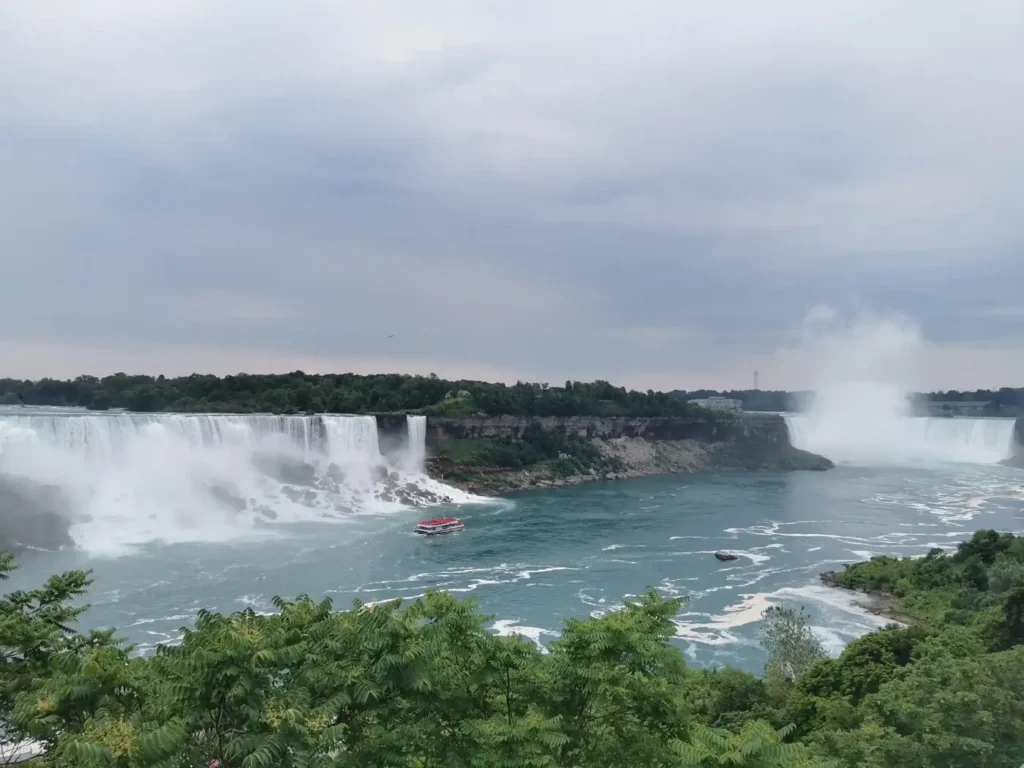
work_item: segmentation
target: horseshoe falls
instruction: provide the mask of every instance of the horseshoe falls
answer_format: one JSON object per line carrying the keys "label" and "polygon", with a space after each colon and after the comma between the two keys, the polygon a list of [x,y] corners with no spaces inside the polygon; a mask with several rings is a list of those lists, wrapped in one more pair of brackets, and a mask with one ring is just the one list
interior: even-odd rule
{"label": "horseshoe falls", "polygon": [[920,417],[886,414],[881,418],[873,419],[860,412],[831,411],[817,414],[794,414],[786,416],[791,442],[796,447],[824,455],[838,463],[869,465],[893,465],[926,463],[993,464],[1009,459],[1016,453],[1015,418],[966,418]]}

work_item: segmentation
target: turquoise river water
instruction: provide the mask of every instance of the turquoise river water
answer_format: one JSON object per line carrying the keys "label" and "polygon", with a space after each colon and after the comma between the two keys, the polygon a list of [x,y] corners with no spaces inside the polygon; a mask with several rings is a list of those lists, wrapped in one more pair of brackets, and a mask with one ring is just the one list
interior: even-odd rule
{"label": "turquoise river water", "polygon": [[[85,626],[115,626],[145,653],[161,642],[173,642],[202,606],[226,612],[248,607],[271,612],[273,595],[330,597],[340,609],[357,600],[411,599],[434,587],[477,599],[497,633],[518,632],[543,645],[556,639],[564,618],[604,614],[650,587],[688,600],[676,620],[676,640],[695,665],[730,664],[759,673],[765,660],[756,640],[762,611],[771,604],[804,605],[811,614],[814,630],[831,652],[882,622],[857,607],[845,593],[821,586],[818,573],[877,554],[920,555],[932,547],[950,547],[978,527],[1024,530],[1024,473],[1001,466],[935,462],[920,466],[842,465],[827,473],[668,476],[525,494],[510,499],[442,507],[462,518],[468,527],[460,534],[425,538],[411,532],[423,509],[375,509],[325,522],[297,520],[259,529],[259,535],[172,543],[146,540],[113,556],[72,550],[34,553],[24,558],[11,588],[34,583],[57,569],[92,568],[95,580]],[[740,556],[735,562],[718,562],[712,554],[725,548]]]}

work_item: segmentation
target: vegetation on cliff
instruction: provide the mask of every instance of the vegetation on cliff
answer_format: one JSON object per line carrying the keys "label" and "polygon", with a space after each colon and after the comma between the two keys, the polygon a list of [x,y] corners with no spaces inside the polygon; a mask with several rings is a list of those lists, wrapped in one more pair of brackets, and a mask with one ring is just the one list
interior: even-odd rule
{"label": "vegetation on cliff", "polygon": [[789,444],[781,417],[769,417],[756,420],[723,420],[709,423],[707,419],[673,422],[673,428],[659,432],[656,428],[631,437],[628,430],[605,430],[604,437],[585,437],[563,424],[546,425],[534,420],[513,435],[475,434],[473,421],[456,425],[456,435],[438,443],[436,456],[427,461],[427,470],[432,476],[476,493],[495,494],[533,488],[575,484],[588,480],[708,471],[759,471],[828,470],[834,465],[826,458],[796,449]]}
{"label": "vegetation on cliff", "polygon": [[225,376],[200,375],[172,378],[116,374],[102,378],[83,375],[73,380],[43,379],[39,381],[0,379],[0,404],[85,407],[96,410],[115,408],[141,412],[175,411],[179,412],[356,413],[399,411],[422,411],[441,415],[620,416],[682,416],[707,412],[666,393],[632,391],[601,381],[586,383],[567,381],[563,387],[520,382],[514,385],[393,374],[360,376],[355,374],[317,375],[297,371],[289,374]]}
{"label": "vegetation on cliff", "polygon": [[428,471],[435,476],[478,492],[497,493],[517,487],[519,483],[511,479],[510,474],[525,470],[532,471],[537,478],[546,477],[552,481],[595,474],[600,476],[621,471],[623,467],[621,460],[605,454],[593,442],[580,437],[542,428],[538,423],[532,423],[517,437],[500,436],[476,438],[453,438],[441,445],[437,456],[428,461]]}
{"label": "vegetation on cliff", "polygon": [[[852,587],[900,591],[921,622],[909,628],[890,626],[855,641],[837,658],[826,658],[800,612],[777,607],[766,612],[763,639],[769,658],[763,679],[734,669],[690,669],[672,638],[680,603],[649,592],[638,602],[600,618],[569,620],[547,654],[523,638],[494,636],[472,603],[436,592],[406,605],[395,602],[334,613],[329,602],[278,600],[276,615],[201,613],[178,647],[162,647],[150,658],[137,658],[108,631],[79,634],[72,626],[84,609],[69,606],[90,584],[80,571],[53,577],[43,588],[7,595],[0,603],[0,725],[9,738],[33,737],[47,747],[46,765],[63,768],[191,768],[216,760],[222,768],[305,768],[313,766],[568,766],[614,768],[625,765],[889,768],[947,766],[1015,768],[1024,760],[1024,647],[1020,633],[1022,539],[984,530],[949,557],[937,553],[918,561],[878,559],[849,568],[835,580]],[[0,575],[7,576],[13,563],[2,557]]]}

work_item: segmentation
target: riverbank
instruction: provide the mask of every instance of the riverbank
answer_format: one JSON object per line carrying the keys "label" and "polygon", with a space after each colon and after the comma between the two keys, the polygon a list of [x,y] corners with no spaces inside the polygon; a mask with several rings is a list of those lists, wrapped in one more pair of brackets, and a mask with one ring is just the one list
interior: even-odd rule
{"label": "riverbank", "polygon": [[1024,642],[1024,624],[1019,617],[1019,603],[1024,601],[1024,538],[991,530],[982,530],[957,545],[954,553],[935,546],[921,557],[906,556],[902,557],[876,556],[866,561],[844,566],[843,570],[821,573],[821,582],[828,586],[846,589],[856,593],[862,606],[875,613],[906,624],[917,624],[937,629],[951,623],[971,626],[995,644]]}
{"label": "riverbank", "polygon": [[824,585],[847,593],[852,596],[852,604],[874,615],[889,619],[898,624],[905,626],[912,625],[916,621],[907,611],[899,597],[891,592],[882,590],[859,590],[843,586],[840,582],[840,576],[834,571],[827,571],[820,575],[821,580]]}
{"label": "riverbank", "polygon": [[703,472],[828,470],[834,465],[828,459],[792,447],[782,418],[691,419],[641,418],[625,419],[502,419],[498,418],[428,419],[427,441],[431,454],[426,463],[427,473],[435,479],[476,494],[491,495],[668,474],[689,474]]}

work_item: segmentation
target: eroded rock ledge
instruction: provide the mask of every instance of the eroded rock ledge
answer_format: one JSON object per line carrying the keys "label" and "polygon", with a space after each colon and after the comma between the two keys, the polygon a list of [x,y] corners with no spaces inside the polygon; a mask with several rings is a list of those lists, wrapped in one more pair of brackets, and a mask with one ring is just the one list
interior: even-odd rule
{"label": "eroded rock ledge", "polygon": [[523,490],[573,485],[591,481],[621,479],[664,474],[701,472],[825,470],[834,466],[828,459],[792,447],[782,416],[713,419],[656,417],[649,418],[559,417],[534,418],[507,417],[429,418],[427,427],[428,471],[432,476],[475,493],[494,495]]}

